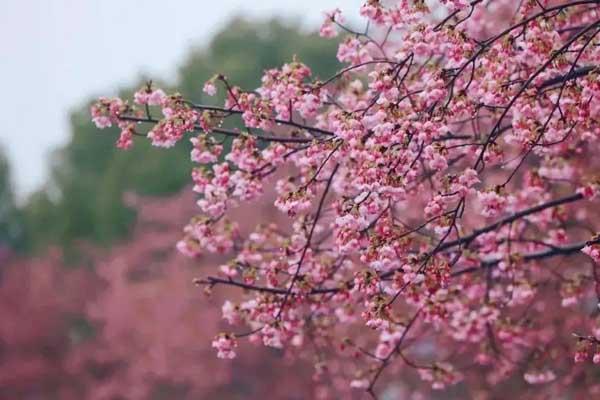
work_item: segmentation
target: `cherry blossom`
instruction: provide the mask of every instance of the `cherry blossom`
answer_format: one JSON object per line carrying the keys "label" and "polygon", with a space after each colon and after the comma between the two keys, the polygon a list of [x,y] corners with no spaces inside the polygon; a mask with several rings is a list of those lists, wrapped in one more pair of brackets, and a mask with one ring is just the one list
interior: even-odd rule
{"label": "cherry blossom", "polygon": [[217,356],[220,358],[229,359],[235,358],[236,354],[234,350],[237,346],[237,342],[234,337],[228,334],[219,334],[212,343],[212,347],[216,348],[218,352]]}
{"label": "cherry blossom", "polygon": [[[196,282],[211,290],[225,285],[243,292],[245,302],[225,303],[222,316],[234,326],[214,342],[220,357],[231,358],[237,339],[280,349],[287,356],[315,359],[316,381],[328,374],[375,397],[397,376],[418,378],[414,395],[459,385],[476,398],[482,389],[497,397],[504,381],[535,392],[538,398],[592,392],[598,341],[594,333],[598,328],[590,305],[600,301],[600,279],[597,193],[600,93],[598,81],[600,10],[597,0],[560,1],[456,0],[429,2],[401,0],[389,2],[368,0],[360,9],[365,28],[346,26],[338,9],[327,14],[319,33],[327,39],[343,33],[335,58],[345,65],[332,77],[315,77],[309,67],[296,58],[278,68],[265,70],[259,87],[248,92],[219,74],[205,84],[207,95],[222,87],[227,97],[221,106],[198,104],[149,86],[135,97],[136,106],[119,99],[101,99],[92,108],[92,118],[98,127],[129,123],[152,126],[148,137],[155,146],[172,147],[186,135],[193,134],[192,160],[199,165],[191,173],[199,211],[184,229],[184,237],[176,246],[191,258],[211,253],[229,254],[232,261],[205,272]],[[238,227],[237,206],[263,198],[281,213],[280,219],[245,230]],[[155,120],[144,106],[159,107],[163,117]],[[243,129],[226,128],[231,120],[242,120]]]}

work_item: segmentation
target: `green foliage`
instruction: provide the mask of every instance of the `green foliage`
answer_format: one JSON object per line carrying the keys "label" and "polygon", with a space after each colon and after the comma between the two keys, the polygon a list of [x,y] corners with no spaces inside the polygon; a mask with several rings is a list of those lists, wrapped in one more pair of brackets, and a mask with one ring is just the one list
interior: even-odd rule
{"label": "green foliage", "polygon": [[11,180],[11,175],[9,161],[0,147],[0,246],[7,246],[14,247],[19,244],[22,234],[20,215],[17,209],[15,201],[14,191]]}
{"label": "green foliage", "polygon": [[263,71],[291,60],[295,54],[306,64],[310,66],[316,76],[327,77],[335,73],[339,67],[337,60],[328,57],[335,53],[336,43],[330,40],[323,40],[315,34],[302,33],[297,25],[287,23],[283,24],[278,20],[272,20],[261,23],[251,22],[241,18],[235,18],[220,32],[215,36],[207,50],[193,50],[179,70],[179,89],[184,96],[196,102],[208,100],[201,94],[202,83],[217,72],[222,73],[228,77],[232,83],[247,89],[258,87]]}
{"label": "green foliage", "polygon": [[[113,146],[119,132],[115,129],[100,131],[90,122],[88,102],[71,113],[71,137],[69,143],[53,155],[51,180],[45,189],[33,194],[24,208],[27,246],[29,250],[38,250],[51,243],[58,244],[69,250],[75,240],[88,240],[103,244],[109,244],[127,234],[135,218],[135,211],[127,208],[123,201],[123,195],[128,191],[149,195],[166,195],[179,191],[189,180],[189,174],[192,166],[189,158],[190,144],[183,143],[168,151],[152,148],[147,141],[137,139],[133,149],[126,151],[118,150]],[[174,88],[193,101],[222,101],[222,97],[208,100],[202,93],[202,85],[217,72],[226,75],[232,83],[245,88],[259,87],[262,71],[291,60],[294,54],[312,68],[315,75],[326,78],[338,69],[337,61],[324,55],[334,54],[336,44],[312,34],[302,33],[296,25],[275,20],[256,23],[237,18],[230,21],[223,30],[216,35],[206,48],[193,49],[180,68]],[[127,98],[147,80],[140,77],[139,84],[122,90],[120,95]]]}

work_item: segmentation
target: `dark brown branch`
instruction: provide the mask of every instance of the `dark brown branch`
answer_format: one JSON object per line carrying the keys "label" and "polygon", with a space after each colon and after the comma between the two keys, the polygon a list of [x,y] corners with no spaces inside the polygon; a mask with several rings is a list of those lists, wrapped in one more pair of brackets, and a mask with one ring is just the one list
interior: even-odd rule
{"label": "dark brown branch", "polygon": [[558,76],[554,78],[547,80],[538,86],[538,91],[554,85],[562,83],[582,77],[583,77],[594,71],[598,70],[598,66],[586,66],[574,70],[564,75]]}
{"label": "dark brown branch", "polygon": [[440,247],[439,252],[455,246],[469,243],[482,234],[492,231],[526,216],[551,208],[577,201],[583,199],[583,195],[578,193],[560,198],[517,212],[482,228],[475,230],[469,234],[459,239],[445,243],[444,245]]}
{"label": "dark brown branch", "polygon": [[[283,120],[275,118],[271,118],[269,119],[280,125],[291,126],[297,128],[306,130],[310,132],[316,132],[326,136],[332,136],[335,134],[333,132],[325,130],[315,127],[301,124],[293,121],[287,120]],[[232,109],[220,107],[190,103],[186,103],[195,109],[208,111],[221,112],[227,114],[243,114],[243,111]]]}
{"label": "dark brown branch", "polygon": [[[600,24],[600,20],[597,20],[580,32],[579,32],[570,39],[550,56],[526,81],[512,98],[490,132],[488,138],[479,154],[478,158],[474,166],[474,169],[478,169],[479,165],[483,163],[484,156],[488,146],[501,134],[498,131],[503,120],[508,114],[512,107],[535,79],[538,76],[548,68],[552,62],[572,46],[579,39],[590,31],[597,28]],[[592,35],[597,35],[597,31]]]}
{"label": "dark brown branch", "polygon": [[[206,285],[213,286],[220,284],[237,287],[247,290],[258,292],[268,293],[278,295],[286,295],[289,290],[278,288],[274,288],[249,284],[230,279],[226,279],[210,276],[203,279],[198,278],[193,280],[196,285]],[[313,289],[306,293],[309,295],[318,295],[335,293],[341,290],[338,288],[325,288],[321,289]]]}
{"label": "dark brown branch", "polygon": [[[535,261],[556,256],[567,256],[579,252],[584,247],[588,245],[600,243],[600,239],[593,239],[595,240],[574,243],[566,246],[554,247],[547,250],[522,255],[521,260],[525,262]],[[481,262],[480,267],[474,267],[468,268],[452,273],[451,276],[454,277],[494,267],[504,259],[502,258],[497,258],[499,259],[485,260]]]}
{"label": "dark brown branch", "polygon": [[327,182],[319,203],[307,240],[301,255],[295,272],[289,287],[280,306],[276,319],[278,320],[286,304],[300,273],[301,267],[310,246],[313,235],[324,205],[327,195],[331,186],[333,179],[337,172],[339,164],[336,164]]}
{"label": "dark brown branch", "polygon": [[[251,135],[261,141],[283,143],[311,143],[316,139],[307,138],[289,137],[285,137],[261,135]],[[120,116],[120,120],[142,123],[149,123],[156,124],[160,122],[159,120],[150,118],[144,118],[129,116]],[[221,128],[214,128],[210,131],[232,137],[239,137],[245,134],[238,131]],[[201,132],[204,131],[199,125],[195,125],[193,130]]]}

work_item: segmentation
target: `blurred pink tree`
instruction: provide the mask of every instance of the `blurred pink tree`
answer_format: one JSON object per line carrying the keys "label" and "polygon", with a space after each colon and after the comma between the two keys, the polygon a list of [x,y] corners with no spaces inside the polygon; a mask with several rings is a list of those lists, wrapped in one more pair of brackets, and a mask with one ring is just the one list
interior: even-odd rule
{"label": "blurred pink tree", "polygon": [[[310,377],[311,372],[305,365],[284,360],[281,353],[258,348],[250,348],[239,363],[223,363],[214,358],[214,351],[209,345],[214,333],[225,327],[218,305],[224,299],[223,295],[207,297],[193,282],[201,271],[213,264],[224,261],[222,257],[204,257],[193,261],[179,254],[174,246],[180,234],[180,227],[194,207],[194,201],[188,190],[186,194],[168,199],[144,199],[129,194],[127,201],[138,209],[138,221],[131,240],[113,248],[99,263],[97,271],[104,284],[104,288],[96,299],[87,304],[87,315],[97,327],[97,336],[73,350],[70,356],[70,370],[84,379],[88,399],[209,398],[285,398],[290,391],[298,398],[313,397],[314,389],[302,383]],[[264,381],[276,380],[277,385],[264,385]],[[249,222],[254,222],[261,216],[258,212]]]}
{"label": "blurred pink tree", "polygon": [[55,251],[51,251],[42,257],[30,259],[11,259],[0,265],[0,399],[32,399],[57,397],[64,399],[73,399],[80,398],[81,389],[68,369],[69,351],[81,341],[81,323],[86,301],[93,297],[97,289],[98,279],[90,271],[83,269],[74,270],[63,267],[61,255]]}
{"label": "blurred pink tree", "polygon": [[[333,391],[325,385],[305,386],[313,372],[310,364],[284,357],[283,352],[250,346],[237,363],[223,363],[215,359],[210,343],[215,331],[226,328],[217,304],[223,301],[225,294],[207,296],[193,281],[203,269],[223,261],[223,257],[209,256],[193,261],[179,254],[174,246],[180,234],[180,227],[195,205],[190,191],[168,199],[147,199],[128,194],[127,202],[138,209],[138,221],[130,240],[111,249],[109,253],[88,246],[81,251],[95,263],[95,269],[65,267],[60,252],[52,251],[42,257],[25,260],[11,258],[2,268],[0,291],[0,398],[120,399],[221,398],[234,399],[265,398],[331,398]],[[268,207],[254,205],[249,225],[265,218]],[[263,385],[273,379],[277,385]]]}

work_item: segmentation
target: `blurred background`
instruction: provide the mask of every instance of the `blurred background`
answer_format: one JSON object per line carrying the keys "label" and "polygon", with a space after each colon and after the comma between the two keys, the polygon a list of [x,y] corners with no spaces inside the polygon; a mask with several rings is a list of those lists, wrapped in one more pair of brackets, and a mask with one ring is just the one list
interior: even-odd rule
{"label": "blurred background", "polygon": [[[167,151],[155,149],[141,140],[128,152],[115,150],[116,130],[98,131],[90,121],[89,106],[97,96],[130,95],[150,79],[163,89],[176,90],[194,101],[202,101],[202,85],[218,71],[246,89],[258,87],[263,70],[291,60],[294,54],[311,67],[315,76],[326,77],[338,70],[335,41],[321,39],[313,33],[323,19],[322,11],[342,6],[351,22],[358,11],[360,0],[263,0],[256,2],[239,0],[201,1],[117,0],[5,0],[0,18],[0,83],[5,95],[0,96],[0,314],[0,399],[196,399],[311,398],[317,389],[306,386],[315,370],[311,362],[285,360],[279,352],[244,345],[236,362],[218,361],[209,345],[213,336],[226,327],[221,320],[220,309],[225,293],[216,293],[208,300],[191,280],[222,261],[214,257],[191,262],[176,254],[174,246],[186,221],[195,213],[194,198],[187,186],[191,172],[187,142]],[[269,207],[264,204],[254,218],[270,218]]]}

